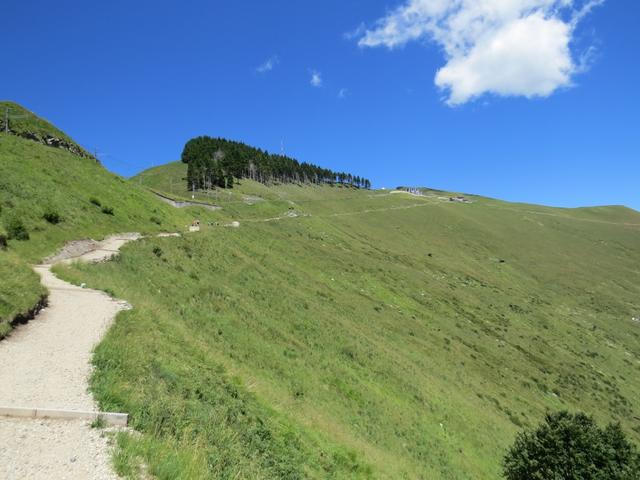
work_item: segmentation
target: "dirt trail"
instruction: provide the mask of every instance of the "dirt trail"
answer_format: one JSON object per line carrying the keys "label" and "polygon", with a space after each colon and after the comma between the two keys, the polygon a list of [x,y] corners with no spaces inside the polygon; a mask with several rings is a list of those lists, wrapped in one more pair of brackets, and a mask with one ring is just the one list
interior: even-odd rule
{"label": "dirt trail", "polygon": [[[27,325],[16,328],[11,335],[0,343],[0,406],[48,408],[66,410],[96,411],[97,407],[88,389],[88,379],[91,372],[91,353],[119,311],[129,307],[126,303],[112,299],[102,292],[81,288],[58,279],[51,271],[51,264],[76,260],[93,262],[107,259],[114,255],[122,245],[139,237],[138,233],[110,237],[101,242],[77,242],[66,247],[47,264],[34,267],[49,291],[49,306]],[[99,430],[91,429],[87,422],[14,419],[0,417],[0,479],[117,479],[111,469],[108,443]]]}
{"label": "dirt trail", "polygon": [[158,192],[151,190],[160,200],[176,208],[195,207],[199,207],[214,211],[223,209],[222,207],[202,202],[196,201],[180,200],[176,200],[170,197]]}

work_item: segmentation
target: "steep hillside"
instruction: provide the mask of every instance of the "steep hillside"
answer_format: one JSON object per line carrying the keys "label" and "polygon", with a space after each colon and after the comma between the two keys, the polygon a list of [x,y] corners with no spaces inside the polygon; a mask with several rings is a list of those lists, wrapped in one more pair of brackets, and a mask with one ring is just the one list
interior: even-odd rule
{"label": "steep hillside", "polygon": [[[264,184],[243,179],[232,188],[198,192],[194,199],[222,206],[217,212],[201,208],[177,209],[163,202],[151,189],[187,201],[186,164],[178,163],[151,169],[128,181],[105,170],[91,158],[17,134],[0,134],[0,331],[0,337],[10,330],[9,321],[37,305],[45,294],[30,266],[71,240],[124,232],[182,231],[196,216],[204,223],[201,233],[175,238],[148,238],[125,247],[113,263],[56,267],[57,273],[72,281],[102,289],[131,302],[135,308],[122,314],[96,351],[92,388],[103,410],[128,412],[140,435],[120,434],[114,461],[120,474],[134,478],[142,468],[158,478],[364,478],[499,479],[501,457],[521,427],[537,424],[547,410],[582,410],[602,421],[619,421],[635,442],[640,442],[640,323],[640,213],[621,207],[562,209],[510,203],[480,197],[423,189],[407,192],[371,191],[333,185]],[[71,140],[39,118],[23,130]]]}
{"label": "steep hillside", "polygon": [[[210,216],[221,225],[232,218],[240,222],[239,230],[206,225],[201,234],[177,239],[149,239],[126,247],[116,263],[59,269],[66,278],[111,291],[134,302],[136,309],[122,314],[97,352],[93,386],[103,408],[130,412],[141,437],[121,435],[117,464],[121,473],[132,473],[143,460],[158,478],[367,478],[498,479],[501,459],[517,430],[538,423],[546,410],[583,410],[602,421],[618,420],[636,442],[640,441],[640,325],[632,319],[640,314],[640,213],[620,207],[559,209],[470,197],[471,203],[451,202],[444,192],[428,192],[423,196],[332,187],[266,186],[244,181],[231,192],[217,192],[209,199],[226,207]],[[182,175],[178,164],[142,173],[134,182],[185,197],[169,179]]]}
{"label": "steep hillside", "polygon": [[19,313],[26,313],[36,304],[43,293],[37,277],[28,266],[27,262],[37,262],[63,245],[66,241],[85,238],[100,238],[108,234],[126,231],[141,231],[182,230],[191,221],[188,212],[178,211],[161,202],[152,194],[105,170],[92,159],[75,155],[63,149],[43,145],[16,135],[0,133],[0,237],[9,239],[7,248],[0,247],[0,278],[7,279],[0,282],[0,333],[8,330],[7,323]]}
{"label": "steep hillside", "polygon": [[12,330],[11,322],[25,321],[41,306],[41,302],[46,298],[46,291],[40,284],[40,278],[27,264],[14,254],[0,251],[0,275],[2,279],[0,283],[0,340]]}
{"label": "steep hillside", "polygon": [[56,148],[60,148],[76,155],[97,160],[66,134],[47,121],[14,102],[0,101],[0,131],[24,138],[49,146]]}

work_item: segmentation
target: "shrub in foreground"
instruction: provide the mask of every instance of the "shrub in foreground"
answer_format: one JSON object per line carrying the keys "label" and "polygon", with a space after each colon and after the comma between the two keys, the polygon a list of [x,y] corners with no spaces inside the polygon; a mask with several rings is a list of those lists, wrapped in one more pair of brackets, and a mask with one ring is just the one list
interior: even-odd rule
{"label": "shrub in foreground", "polygon": [[640,455],[635,446],[628,441],[619,424],[612,424],[600,429],[591,416],[580,413],[574,414],[564,411],[547,415],[544,423],[534,430],[520,433],[504,460],[504,475],[507,480],[636,480],[640,478]]}
{"label": "shrub in foreground", "polygon": [[6,230],[8,239],[21,240],[29,240],[29,234],[24,224],[18,217],[13,217],[8,219],[5,225]]}
{"label": "shrub in foreground", "polygon": [[46,211],[43,215],[43,219],[47,221],[49,223],[54,225],[60,223],[62,219],[60,215],[57,211],[51,209]]}

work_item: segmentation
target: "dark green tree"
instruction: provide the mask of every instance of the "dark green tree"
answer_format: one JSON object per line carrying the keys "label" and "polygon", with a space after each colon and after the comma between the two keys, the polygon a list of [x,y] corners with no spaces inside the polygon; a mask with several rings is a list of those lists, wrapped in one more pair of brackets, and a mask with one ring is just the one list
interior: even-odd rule
{"label": "dark green tree", "polygon": [[581,413],[574,414],[564,411],[546,415],[545,422],[532,431],[525,431],[519,434],[504,460],[504,475],[507,480],[635,480],[640,479],[640,456],[635,446],[627,440],[620,424],[615,423],[600,429],[593,418]]}
{"label": "dark green tree", "polygon": [[360,187],[367,184],[368,180],[351,174],[337,173],[310,163],[300,162],[285,155],[273,155],[245,144],[224,139],[201,136],[188,141],[183,150],[182,161],[188,165],[187,180],[189,190],[220,188],[232,188],[236,179],[248,178],[264,183],[332,184],[336,182],[353,185]]}

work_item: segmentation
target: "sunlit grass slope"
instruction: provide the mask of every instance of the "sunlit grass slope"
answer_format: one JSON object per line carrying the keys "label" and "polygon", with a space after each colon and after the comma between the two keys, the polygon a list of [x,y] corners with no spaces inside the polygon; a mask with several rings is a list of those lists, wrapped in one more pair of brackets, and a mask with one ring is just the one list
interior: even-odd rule
{"label": "sunlit grass slope", "polygon": [[[0,134],[0,219],[4,225],[12,218],[19,218],[25,225],[30,236],[29,241],[10,241],[10,249],[14,250],[30,261],[36,261],[52,252],[67,240],[102,236],[133,229],[137,231],[154,231],[184,229],[185,223],[193,216],[164,204],[148,191],[108,171],[90,159],[78,157],[63,150],[45,146],[15,136]],[[54,225],[45,219],[46,212],[56,212],[61,219]]]}
{"label": "sunlit grass slope", "polygon": [[[103,409],[129,412],[142,437],[122,436],[116,462],[121,473],[132,474],[142,460],[158,478],[363,478],[499,479],[501,457],[519,429],[539,422],[546,410],[583,410],[603,421],[618,420],[635,441],[640,440],[640,325],[632,321],[640,309],[640,213],[620,207],[570,210],[512,204],[476,197],[468,205],[426,197],[325,187],[263,186],[245,182],[233,194],[238,200],[213,218],[240,220],[240,229],[208,227],[203,232],[178,239],[150,239],[127,246],[116,262],[96,266],[78,265],[63,269],[64,277],[112,292],[134,303],[134,310],[122,313],[96,353],[92,384]],[[243,195],[263,198],[247,202]]]}
{"label": "sunlit grass slope", "polygon": [[10,322],[20,315],[26,315],[34,308],[45,294],[45,290],[40,284],[39,276],[24,262],[14,254],[0,251],[0,340],[11,330]]}
{"label": "sunlit grass slope", "polygon": [[[31,271],[28,263],[35,263],[54,252],[67,241],[85,238],[101,238],[106,235],[126,231],[139,231],[184,230],[189,221],[188,213],[174,209],[158,200],[153,194],[107,171],[92,159],[79,157],[64,150],[46,146],[17,136],[0,133],[0,235],[8,235],[17,221],[28,233],[28,239],[10,239],[6,250],[0,249],[0,331],[8,329],[7,324],[16,314],[26,312],[37,303],[42,293],[37,275]],[[200,216],[206,214],[196,210]]]}
{"label": "sunlit grass slope", "polygon": [[0,101],[0,131],[5,132],[5,122],[6,116],[8,113],[9,130],[15,135],[35,140],[41,142],[48,138],[54,138],[60,141],[64,142],[66,149],[70,148],[82,156],[91,157],[88,153],[68,135],[53,125],[22,106],[13,102],[7,101]]}
{"label": "sunlit grass slope", "polygon": [[[222,220],[244,220],[250,222],[262,221],[287,216],[295,217],[320,213],[340,215],[342,211],[350,214],[356,211],[360,206],[364,209],[377,208],[387,209],[396,206],[406,206],[411,204],[414,197],[397,192],[361,190],[346,186],[336,185],[313,186],[302,184],[271,184],[267,185],[247,179],[237,180],[232,189],[220,189],[192,192],[188,190],[186,182],[187,166],[181,162],[174,162],[146,170],[131,179],[133,183],[177,200],[194,200],[222,207],[213,217]],[[384,205],[377,202],[369,203],[368,199],[385,198]],[[445,191],[438,194],[449,195]]]}

